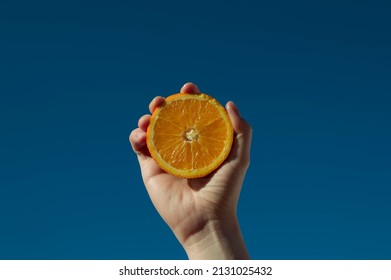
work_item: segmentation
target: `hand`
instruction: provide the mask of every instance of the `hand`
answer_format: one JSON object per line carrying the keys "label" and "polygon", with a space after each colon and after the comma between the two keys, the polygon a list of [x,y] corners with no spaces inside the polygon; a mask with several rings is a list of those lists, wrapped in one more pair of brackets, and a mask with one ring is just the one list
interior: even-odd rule
{"label": "hand", "polygon": [[[204,178],[188,179],[178,178],[162,170],[150,155],[146,145],[146,132],[151,115],[144,115],[139,119],[138,127],[131,132],[129,139],[133,149],[138,158],[144,183],[148,193],[157,211],[172,230],[183,247],[190,259],[245,259],[249,258],[241,233],[236,213],[237,204],[245,175],[250,162],[250,151],[252,132],[250,125],[240,116],[239,111],[235,104],[231,101],[226,104],[226,108],[235,132],[233,145],[229,156],[219,168]],[[198,87],[191,83],[187,83],[181,89],[181,93],[199,93]],[[156,97],[150,102],[149,109],[151,113],[164,101],[164,97]]]}

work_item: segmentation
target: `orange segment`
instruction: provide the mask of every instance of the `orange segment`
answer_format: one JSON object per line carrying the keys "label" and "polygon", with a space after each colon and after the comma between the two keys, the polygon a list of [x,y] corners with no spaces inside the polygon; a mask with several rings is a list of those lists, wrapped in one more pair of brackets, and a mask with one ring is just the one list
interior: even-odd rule
{"label": "orange segment", "polygon": [[184,178],[197,178],[206,176],[217,168],[222,164],[229,154],[232,146],[234,132],[228,115],[223,106],[220,105],[217,100],[210,96],[202,93],[194,94],[179,93],[167,97],[163,105],[155,109],[152,115],[149,126],[147,130],[147,146],[151,155],[160,167],[167,172],[176,176]]}

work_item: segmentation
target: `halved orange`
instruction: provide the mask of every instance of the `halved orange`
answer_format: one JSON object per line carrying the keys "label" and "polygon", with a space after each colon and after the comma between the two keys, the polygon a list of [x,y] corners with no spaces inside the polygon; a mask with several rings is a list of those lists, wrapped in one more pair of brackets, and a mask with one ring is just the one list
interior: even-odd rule
{"label": "halved orange", "polygon": [[206,176],[217,168],[222,164],[229,154],[232,146],[234,132],[228,114],[224,108],[217,100],[210,96],[202,93],[193,94],[183,93],[177,93],[166,98],[164,104],[155,109],[151,117],[149,127],[148,125],[146,143],[151,155],[160,167],[167,172],[178,177],[187,178],[197,178]]}

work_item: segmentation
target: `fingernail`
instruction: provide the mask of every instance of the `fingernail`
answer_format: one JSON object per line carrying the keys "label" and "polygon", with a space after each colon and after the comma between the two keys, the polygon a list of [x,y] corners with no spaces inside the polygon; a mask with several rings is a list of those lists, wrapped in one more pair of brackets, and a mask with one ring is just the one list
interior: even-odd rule
{"label": "fingernail", "polygon": [[234,102],[232,100],[231,103],[231,107],[235,112],[238,116],[240,116],[240,112],[238,108]]}
{"label": "fingernail", "polygon": [[186,93],[199,93],[200,91],[197,85],[191,82],[188,82],[184,84],[181,89],[181,92]]}

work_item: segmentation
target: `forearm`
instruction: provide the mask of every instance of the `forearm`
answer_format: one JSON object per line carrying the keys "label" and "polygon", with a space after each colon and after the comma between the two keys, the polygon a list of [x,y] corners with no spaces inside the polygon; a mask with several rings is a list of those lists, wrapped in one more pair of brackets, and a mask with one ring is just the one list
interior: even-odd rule
{"label": "forearm", "polygon": [[190,260],[191,259],[200,259],[209,260],[213,259],[218,260],[242,260],[250,258],[244,241],[241,233],[239,224],[236,218],[224,222],[216,221],[211,221],[199,232],[188,238],[184,244],[182,244]]}

